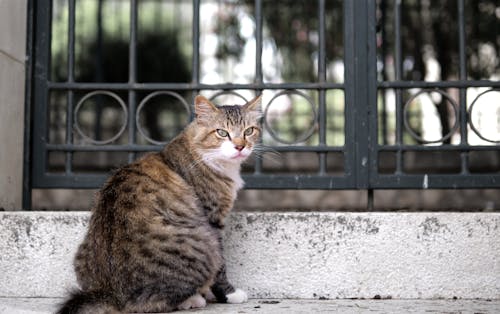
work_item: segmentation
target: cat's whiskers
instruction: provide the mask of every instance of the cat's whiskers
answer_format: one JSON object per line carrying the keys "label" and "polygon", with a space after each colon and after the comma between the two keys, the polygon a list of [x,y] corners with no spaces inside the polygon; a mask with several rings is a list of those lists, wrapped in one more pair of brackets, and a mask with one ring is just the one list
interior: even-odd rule
{"label": "cat's whiskers", "polygon": [[220,151],[217,149],[206,149],[200,154],[201,156],[201,161],[213,169],[219,172],[224,172],[224,167],[218,162],[220,159]]}
{"label": "cat's whiskers", "polygon": [[264,146],[264,145],[259,144],[254,146],[253,151],[256,155],[262,158],[265,155],[268,160],[276,164],[281,163],[281,153],[274,149],[268,146]]}

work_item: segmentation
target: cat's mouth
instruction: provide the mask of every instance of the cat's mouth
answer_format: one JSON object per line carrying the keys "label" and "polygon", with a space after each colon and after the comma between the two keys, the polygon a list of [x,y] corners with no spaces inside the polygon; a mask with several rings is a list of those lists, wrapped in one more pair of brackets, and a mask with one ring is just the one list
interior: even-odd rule
{"label": "cat's mouth", "polygon": [[239,160],[246,159],[249,155],[248,153],[240,151],[238,151],[232,155],[234,156],[229,157],[234,160]]}

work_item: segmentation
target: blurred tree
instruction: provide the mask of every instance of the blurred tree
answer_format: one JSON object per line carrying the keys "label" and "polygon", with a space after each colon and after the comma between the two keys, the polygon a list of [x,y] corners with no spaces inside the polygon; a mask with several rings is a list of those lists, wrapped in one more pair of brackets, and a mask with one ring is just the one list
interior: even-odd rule
{"label": "blurred tree", "polygon": [[[189,82],[191,78],[191,72],[185,57],[180,50],[174,31],[165,33],[145,33],[139,38],[137,46],[137,81],[142,82]],[[129,41],[109,36],[100,41],[98,35],[92,40],[82,45],[84,49],[75,59],[76,66],[79,70],[75,79],[80,82],[127,82],[129,77]],[[144,126],[150,137],[159,141],[165,140],[165,136],[161,130],[158,111],[161,99],[154,98],[143,108]],[[103,121],[99,120],[101,114],[97,113],[96,127],[94,132],[95,138],[99,140]],[[56,80],[62,80],[64,75],[64,69],[55,64]],[[177,115],[184,114],[182,106],[172,106],[169,112]],[[127,99],[126,93],[120,92],[121,99]],[[139,100],[145,97],[147,93],[140,92]],[[185,91],[174,91],[184,96]],[[183,125],[174,127],[182,129]],[[95,109],[99,111],[100,105]]]}
{"label": "blurred tree", "polygon": [[[287,81],[295,81],[300,82],[317,81],[317,66],[314,59],[318,56],[319,40],[319,14],[317,1],[303,0],[285,0],[277,1],[263,0],[263,28],[269,32],[269,36],[276,44],[278,51],[286,62],[283,66],[282,76]],[[342,0],[333,0],[325,2],[325,20],[326,36],[325,41],[327,58],[332,61],[337,58],[342,58],[344,52],[343,41],[343,19]],[[253,6],[254,0],[246,0],[245,3],[249,6]]]}
{"label": "blurred tree", "polygon": [[[402,21],[401,32],[403,80],[453,80],[459,78],[458,19],[457,1],[453,0],[401,0]],[[319,16],[317,1],[303,0],[263,0],[263,24],[266,34],[275,42],[278,52],[285,60],[281,74],[285,81],[317,82],[315,62],[318,54]],[[467,67],[467,76],[473,79],[484,79],[500,72],[498,58],[500,39],[499,5],[497,0],[465,0],[465,20]],[[102,32],[102,6],[103,0],[99,0],[97,15],[97,35],[82,44],[83,49],[76,57],[77,81],[114,82],[128,82],[129,50],[128,40]],[[166,31],[141,33],[137,47],[137,77],[140,82],[189,82],[191,78],[189,62],[182,51],[175,28]],[[221,60],[229,56],[240,58],[244,41],[241,36],[238,10],[227,10],[233,3],[220,2],[217,27],[218,43],[216,55]],[[342,59],[344,53],[343,36],[343,2],[339,0],[325,1],[326,45],[327,64],[337,59]],[[377,0],[378,33],[381,39],[379,52],[381,61],[395,59],[394,13],[396,1]],[[444,97],[442,102],[436,104],[440,117],[443,134],[448,134],[450,127],[450,111]],[[158,123],[153,122],[158,116],[153,112],[146,111],[147,123],[152,137],[159,137]],[[379,69],[379,77],[393,80],[394,64],[384,63]],[[436,59],[440,70],[435,78],[429,78],[426,64],[431,56]],[[64,78],[64,64],[55,64],[54,73]],[[244,4],[253,12],[254,0],[245,0]],[[59,51],[61,58],[65,58],[66,51]]]}
{"label": "blurred tree", "polygon": [[[402,23],[401,28],[402,39],[403,76],[403,80],[428,80],[439,81],[456,80],[460,78],[459,67],[459,38],[458,3],[453,0],[409,0],[401,2]],[[497,0],[479,0],[477,1],[465,1],[465,29],[467,68],[467,78],[472,79],[488,79],[495,75],[500,74],[498,55],[500,48],[500,19],[498,15],[500,6]],[[382,60],[393,60],[395,53],[394,19],[395,1],[377,0],[378,13],[378,30],[382,38],[381,42]],[[443,136],[450,132],[451,116],[450,109],[446,99],[442,98],[440,102],[435,104],[440,117]],[[429,73],[426,64],[430,58],[434,58],[439,66],[437,73]],[[394,69],[384,63],[384,67],[379,70],[384,72],[382,77],[393,79]],[[482,53],[482,49],[486,45],[491,48],[489,54]]]}
{"label": "blurred tree", "polygon": [[[442,81],[459,79],[459,40],[458,3],[454,0],[407,0],[401,2],[402,23],[401,27],[403,62],[403,80],[430,80]],[[317,50],[317,39],[313,36],[318,29],[318,12],[317,1],[303,1],[282,0],[278,2],[263,0],[263,24],[269,31],[270,35],[289,64],[285,64],[282,74],[285,81],[316,81],[313,56]],[[467,76],[471,79],[487,79],[500,73],[498,56],[500,49],[500,5],[497,0],[465,1],[465,27],[467,66]],[[341,1],[326,1],[325,13],[326,31],[326,55],[343,56],[343,36],[338,34],[343,31],[343,7]],[[378,31],[381,35],[382,60],[394,60],[395,53],[394,22],[395,1],[377,0],[378,20]],[[442,136],[450,132],[451,111],[446,99],[442,98],[441,102],[436,104],[442,126]],[[433,78],[428,77],[426,62],[433,56],[437,61],[440,72]],[[394,69],[384,63],[385,67],[379,68],[386,78],[393,79]],[[254,1],[246,0],[247,6],[253,6]]]}

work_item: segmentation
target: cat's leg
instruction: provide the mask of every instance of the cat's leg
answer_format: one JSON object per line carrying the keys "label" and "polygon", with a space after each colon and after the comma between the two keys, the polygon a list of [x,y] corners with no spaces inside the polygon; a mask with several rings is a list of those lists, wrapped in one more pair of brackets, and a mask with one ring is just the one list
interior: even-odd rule
{"label": "cat's leg", "polygon": [[190,297],[183,302],[178,306],[178,309],[183,310],[194,308],[201,308],[206,306],[206,303],[209,297],[208,292],[210,292],[210,288],[213,282],[213,279],[208,281],[205,285],[198,289],[198,292],[194,295]]}
{"label": "cat's leg", "polygon": [[224,264],[217,276],[214,284],[211,289],[211,290],[215,297],[218,302],[223,303],[230,303],[234,304],[239,303],[244,303],[248,301],[248,298],[246,292],[240,289],[236,288],[236,289],[229,283],[227,278],[225,265]]}
{"label": "cat's leg", "polygon": [[200,294],[198,293],[190,297],[177,306],[177,309],[184,310],[195,308],[201,308],[206,306],[206,301],[204,297]]}

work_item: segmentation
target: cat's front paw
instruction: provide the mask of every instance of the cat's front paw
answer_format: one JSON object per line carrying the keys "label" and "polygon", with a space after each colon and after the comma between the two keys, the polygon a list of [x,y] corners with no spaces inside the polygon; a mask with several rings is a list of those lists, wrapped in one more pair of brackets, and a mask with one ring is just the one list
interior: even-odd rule
{"label": "cat's front paw", "polygon": [[195,294],[187,299],[179,305],[178,304],[178,309],[181,310],[185,310],[195,308],[201,308],[206,306],[206,300],[199,294]]}
{"label": "cat's front paw", "polygon": [[236,289],[234,292],[227,295],[226,294],[227,303],[235,304],[244,303],[248,301],[248,298],[246,292],[240,289]]}

